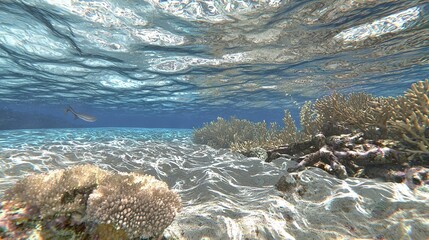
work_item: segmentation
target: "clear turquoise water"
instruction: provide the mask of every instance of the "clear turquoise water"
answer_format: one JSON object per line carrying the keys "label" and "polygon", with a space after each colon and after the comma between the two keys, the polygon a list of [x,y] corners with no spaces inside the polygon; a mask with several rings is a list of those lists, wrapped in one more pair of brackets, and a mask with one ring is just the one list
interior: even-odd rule
{"label": "clear turquoise water", "polygon": [[[304,102],[330,93],[334,90],[345,92],[364,91],[378,95],[399,95],[414,82],[428,78],[429,64],[428,20],[429,8],[427,1],[398,1],[394,0],[372,1],[333,0],[325,1],[296,0],[286,1],[225,1],[221,0],[207,1],[121,1],[117,0],[71,1],[47,0],[15,1],[0,1],[0,110],[3,114],[0,128],[79,127],[173,127],[192,128],[217,117],[233,115],[254,120],[280,120],[285,107],[295,111]],[[100,119],[94,124],[81,123],[61,114],[68,103],[83,112],[94,114]],[[12,114],[8,111],[17,111],[28,115]]]}
{"label": "clear turquoise water", "polygon": [[[203,1],[39,0],[18,1],[4,0],[0,2],[0,195],[17,180],[29,174],[45,172],[87,162],[113,171],[144,172],[164,181],[182,197],[184,209],[165,233],[185,239],[324,239],[429,239],[428,222],[429,196],[427,191],[411,190],[404,184],[382,182],[375,179],[338,179],[318,169],[310,169],[298,174],[297,180],[304,189],[303,194],[282,194],[273,187],[290,163],[286,158],[270,163],[229,152],[191,143],[191,129],[220,116],[227,117],[232,115],[253,120],[281,121],[284,108],[290,108],[295,117],[302,103],[336,91],[344,92],[363,91],[380,96],[393,96],[401,94],[415,82],[429,77],[429,3],[425,0],[396,1],[332,0]],[[64,114],[64,107],[70,104],[78,111],[96,116],[96,123],[88,123]]]}
{"label": "clear turquoise water", "polygon": [[[183,146],[185,148],[192,145],[191,138],[191,130],[180,130],[131,128],[93,128],[89,129],[59,129],[27,130],[16,130],[0,131],[0,170],[1,192],[10,187],[12,182],[28,174],[45,172],[73,165],[89,163],[96,164],[119,171],[149,171],[144,165],[146,161],[167,161],[171,158],[175,158],[184,154],[176,155]],[[158,173],[151,168],[150,173]]]}

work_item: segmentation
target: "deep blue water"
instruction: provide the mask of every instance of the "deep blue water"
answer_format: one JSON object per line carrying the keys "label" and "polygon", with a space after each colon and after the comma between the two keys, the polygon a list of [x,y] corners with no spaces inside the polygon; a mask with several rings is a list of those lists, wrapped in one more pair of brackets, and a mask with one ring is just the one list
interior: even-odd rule
{"label": "deep blue water", "polygon": [[[252,120],[280,121],[285,108],[291,108],[294,114],[304,101],[312,100],[336,90],[344,92],[364,91],[380,96],[399,95],[414,82],[428,78],[429,64],[429,4],[426,0],[412,1],[383,0],[379,1],[331,0],[321,1],[299,0],[281,1],[277,0],[261,1],[165,1],[149,0],[145,1],[97,0],[88,1],[38,0],[16,1],[2,0],[0,4],[0,129],[15,128],[106,127],[113,126],[194,128],[218,116],[235,116]],[[94,124],[73,120],[71,115],[63,115],[63,108],[70,104],[78,111],[94,115],[99,119]]]}

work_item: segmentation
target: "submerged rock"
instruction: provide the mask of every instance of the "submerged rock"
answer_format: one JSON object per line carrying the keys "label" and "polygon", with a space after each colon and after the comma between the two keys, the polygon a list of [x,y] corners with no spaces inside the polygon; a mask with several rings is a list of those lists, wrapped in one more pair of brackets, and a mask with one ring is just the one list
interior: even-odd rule
{"label": "submerged rock", "polygon": [[266,160],[268,157],[267,151],[264,149],[260,147],[256,147],[258,148],[253,148],[248,151],[249,152],[244,153],[245,156],[250,157],[254,157],[258,158],[262,160]]}
{"label": "submerged rock", "polygon": [[284,174],[279,180],[275,186],[277,190],[284,192],[289,192],[294,189],[297,185],[295,178],[290,174]]}

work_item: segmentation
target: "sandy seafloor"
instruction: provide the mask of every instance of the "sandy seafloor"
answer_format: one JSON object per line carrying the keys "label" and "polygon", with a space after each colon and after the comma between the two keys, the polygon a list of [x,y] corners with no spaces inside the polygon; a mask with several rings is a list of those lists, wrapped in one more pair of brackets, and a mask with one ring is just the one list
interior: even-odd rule
{"label": "sandy seafloor", "polygon": [[312,168],[296,174],[297,187],[286,194],[277,190],[274,186],[282,175],[286,173],[287,166],[294,163],[286,159],[280,159],[268,164],[256,158],[249,158],[224,150],[216,150],[208,146],[192,144],[190,130],[111,128],[103,129],[65,129],[0,131],[0,195],[17,180],[28,174],[45,172],[77,164],[92,163],[109,170],[129,172],[134,171],[148,173],[165,182],[180,194],[183,202],[183,209],[169,228],[165,231],[165,235],[179,239],[355,239],[429,239],[429,190],[425,188],[411,190],[404,184],[382,182],[378,180],[350,178],[345,180],[340,180],[318,169]]}

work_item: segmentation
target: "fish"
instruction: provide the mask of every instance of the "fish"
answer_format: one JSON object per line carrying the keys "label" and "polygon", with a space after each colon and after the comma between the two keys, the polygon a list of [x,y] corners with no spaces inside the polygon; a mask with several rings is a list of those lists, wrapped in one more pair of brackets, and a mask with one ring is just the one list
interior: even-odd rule
{"label": "fish", "polygon": [[74,115],[75,119],[79,118],[84,121],[89,122],[94,122],[96,121],[96,117],[90,115],[78,113],[69,105],[69,106],[65,108],[65,113],[70,112]]}

